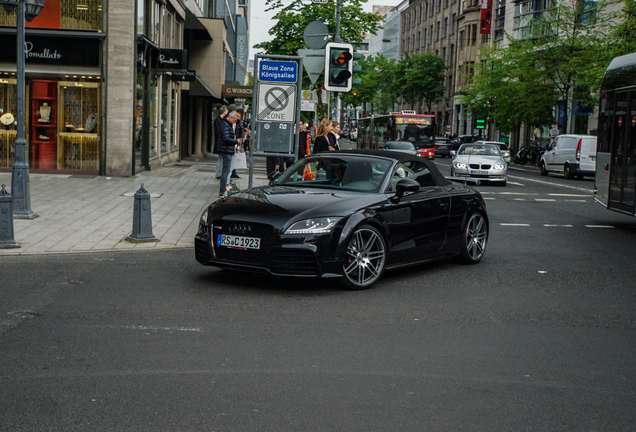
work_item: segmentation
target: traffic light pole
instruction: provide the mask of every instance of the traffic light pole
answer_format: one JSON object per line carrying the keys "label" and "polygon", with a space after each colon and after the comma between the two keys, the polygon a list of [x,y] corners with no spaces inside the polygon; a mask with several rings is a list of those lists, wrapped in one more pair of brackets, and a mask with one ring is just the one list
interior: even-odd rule
{"label": "traffic light pole", "polygon": [[[341,12],[340,14],[341,8],[341,0],[336,0],[336,28],[334,38],[334,42],[338,43],[342,42],[340,32],[340,24],[341,16],[340,18]],[[340,115],[341,111],[339,105],[339,93],[334,91],[334,98],[333,103],[336,113],[334,117],[332,114],[332,120],[335,118],[336,121],[340,122],[342,129],[342,120]]]}

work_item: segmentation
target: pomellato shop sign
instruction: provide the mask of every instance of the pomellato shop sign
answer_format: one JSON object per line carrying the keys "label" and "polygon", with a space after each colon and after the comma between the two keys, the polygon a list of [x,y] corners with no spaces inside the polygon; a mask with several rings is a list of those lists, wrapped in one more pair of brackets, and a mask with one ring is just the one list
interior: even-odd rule
{"label": "pomellato shop sign", "polygon": [[[26,64],[36,64],[70,66],[84,66],[99,67],[100,63],[100,40],[96,38],[76,38],[60,37],[27,35],[25,39],[25,52]],[[0,46],[3,46],[3,61],[13,62],[17,62],[16,49],[16,40],[15,35],[2,34],[0,37]]]}

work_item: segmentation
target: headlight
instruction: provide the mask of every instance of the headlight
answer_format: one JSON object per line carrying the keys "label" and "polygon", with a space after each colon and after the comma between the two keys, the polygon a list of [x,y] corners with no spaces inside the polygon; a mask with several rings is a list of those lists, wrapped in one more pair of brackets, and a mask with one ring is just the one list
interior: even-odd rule
{"label": "headlight", "polygon": [[505,165],[499,164],[497,165],[495,165],[494,168],[496,170],[503,170],[505,169]]}
{"label": "headlight", "polygon": [[330,232],[341,218],[329,217],[324,218],[308,219],[299,221],[290,226],[285,232],[285,234],[317,234]]}
{"label": "headlight", "polygon": [[455,163],[455,168],[460,169],[464,169],[466,168],[466,164],[462,163]]}
{"label": "headlight", "polygon": [[422,156],[418,151],[416,155],[418,157],[422,157]]}
{"label": "headlight", "polygon": [[208,214],[208,209],[206,208],[203,212],[201,216],[199,221],[199,225],[206,226],[207,226]]}

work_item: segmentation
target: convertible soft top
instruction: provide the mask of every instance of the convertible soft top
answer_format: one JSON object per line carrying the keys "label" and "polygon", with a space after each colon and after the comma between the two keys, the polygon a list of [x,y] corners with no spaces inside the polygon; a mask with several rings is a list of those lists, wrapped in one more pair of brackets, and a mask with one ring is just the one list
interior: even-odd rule
{"label": "convertible soft top", "polygon": [[[448,185],[452,183],[444,177],[433,162],[426,158],[416,156],[401,152],[396,152],[385,150],[342,150],[337,152],[337,154],[363,155],[367,155],[397,160],[400,163],[404,163],[410,161],[424,163],[431,172],[436,181],[437,185]],[[324,153],[319,153],[319,155],[329,156],[332,152],[326,152]]]}

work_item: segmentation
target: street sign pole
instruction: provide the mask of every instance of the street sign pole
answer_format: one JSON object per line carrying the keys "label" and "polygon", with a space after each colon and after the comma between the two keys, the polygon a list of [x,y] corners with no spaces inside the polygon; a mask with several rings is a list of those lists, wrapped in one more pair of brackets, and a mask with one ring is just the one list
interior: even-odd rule
{"label": "street sign pole", "polygon": [[[254,156],[293,158],[295,162],[298,158],[299,138],[299,127],[301,104],[300,92],[302,87],[303,58],[298,56],[284,56],[255,54],[254,58],[255,72],[253,87],[253,114],[251,124],[251,131],[252,143],[250,153],[249,179],[248,184],[249,189],[253,186],[254,164]],[[261,122],[278,125],[279,129],[287,131],[287,124],[292,129],[293,154],[288,153],[259,151],[259,143],[262,138],[257,128]],[[287,107],[290,102],[292,93],[294,95],[295,109],[294,118],[290,120],[287,115],[289,111]],[[286,64],[294,62],[295,66],[295,72]],[[260,95],[261,90],[269,93],[265,95]],[[262,108],[261,102],[265,103],[268,107]],[[294,81],[290,78],[295,73]],[[263,64],[268,66],[266,72]],[[295,89],[290,89],[290,86],[295,86]],[[273,115],[274,111],[279,114]]]}

